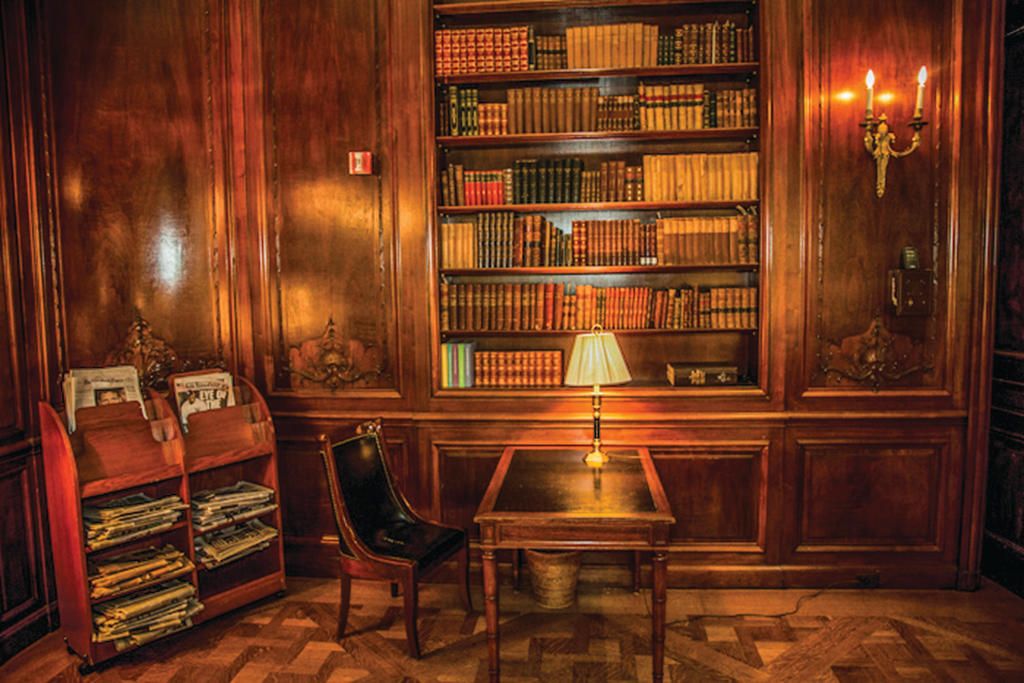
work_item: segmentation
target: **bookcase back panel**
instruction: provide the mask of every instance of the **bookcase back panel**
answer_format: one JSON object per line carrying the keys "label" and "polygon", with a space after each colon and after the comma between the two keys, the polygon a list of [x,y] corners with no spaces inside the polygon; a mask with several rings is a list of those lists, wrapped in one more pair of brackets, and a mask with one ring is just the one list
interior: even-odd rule
{"label": "bookcase back panel", "polygon": [[68,355],[64,368],[103,365],[108,354],[118,349],[137,314],[146,317],[155,332],[184,358],[223,358],[226,320],[220,310],[227,270],[218,243],[224,239],[223,188],[214,151],[220,142],[210,86],[215,14],[200,3],[184,5],[113,2],[91,6],[72,0],[57,0],[42,7],[46,39],[53,156],[41,157],[53,179],[52,219],[59,230],[61,300],[53,301],[58,321],[66,321],[66,339],[58,340]]}
{"label": "bookcase back panel", "polygon": [[[268,217],[272,338],[276,388],[312,392],[395,386],[396,369],[393,261],[395,222],[389,188],[393,172],[387,131],[390,124],[383,79],[387,41],[387,7],[371,0],[349,2],[266,2],[262,15]],[[371,175],[348,175],[349,151],[369,151],[375,154]]]}
{"label": "bookcase back panel", "polygon": [[[953,163],[958,153],[953,133],[960,118],[953,99],[957,75],[949,51],[958,49],[950,31],[957,0],[919,0],[896,4],[874,0],[813,3],[809,33],[805,36],[809,98],[816,105],[807,108],[805,201],[809,216],[805,225],[807,296],[804,391],[809,387],[839,387],[853,391],[908,387],[950,389],[949,331],[963,322],[952,317],[957,272],[954,234],[949,227],[950,204],[958,191]],[[910,144],[918,70],[923,64],[928,70],[923,112],[926,122],[920,148],[907,157],[889,160],[884,197],[876,197],[876,164],[864,147],[862,122],[866,111],[865,75],[870,68],[876,76],[874,116],[887,115],[895,137],[894,148],[901,151]],[[890,301],[889,270],[900,268],[901,250],[909,245],[918,251],[921,269],[930,270],[926,288],[932,301],[930,314],[898,317]],[[851,21],[849,17],[885,17],[884,21]],[[869,357],[859,350],[866,347],[878,352]]]}

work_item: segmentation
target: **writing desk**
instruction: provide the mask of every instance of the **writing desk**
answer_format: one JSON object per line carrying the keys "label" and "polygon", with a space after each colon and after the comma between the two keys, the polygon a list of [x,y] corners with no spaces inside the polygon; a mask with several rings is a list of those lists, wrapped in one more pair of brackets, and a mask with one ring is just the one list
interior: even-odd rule
{"label": "writing desk", "polygon": [[496,551],[502,549],[624,550],[653,552],[652,631],[653,681],[663,681],[667,548],[669,528],[675,521],[647,448],[610,449],[611,460],[600,470],[593,470],[582,462],[586,450],[563,447],[512,446],[505,448],[474,519],[480,525],[490,681],[499,681],[498,589]]}

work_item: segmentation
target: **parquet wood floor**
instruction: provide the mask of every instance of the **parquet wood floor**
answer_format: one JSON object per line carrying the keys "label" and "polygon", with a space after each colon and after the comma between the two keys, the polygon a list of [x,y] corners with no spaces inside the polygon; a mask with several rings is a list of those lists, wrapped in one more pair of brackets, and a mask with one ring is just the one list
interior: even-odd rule
{"label": "parquet wood floor", "polygon": [[[804,599],[795,615],[771,616],[792,610],[801,596],[813,596],[813,590],[671,590],[669,596],[666,673],[670,681],[1024,681],[1024,601],[996,586],[988,585],[974,594],[949,591],[832,591]],[[406,657],[400,598],[392,600],[385,584],[355,582],[348,636],[340,643],[334,641],[337,600],[337,581],[291,578],[285,598],[269,600],[129,654],[85,677],[89,683],[126,682],[278,683],[372,681],[466,682],[487,680],[483,614],[463,614],[453,585],[425,585],[421,592],[420,638],[425,657],[417,662]],[[582,585],[578,604],[570,610],[549,613],[535,606],[528,594],[502,589],[502,678],[509,683],[531,681],[650,681],[650,635],[647,594]],[[50,635],[0,668],[0,681],[80,681],[76,660],[66,653],[57,633]]]}

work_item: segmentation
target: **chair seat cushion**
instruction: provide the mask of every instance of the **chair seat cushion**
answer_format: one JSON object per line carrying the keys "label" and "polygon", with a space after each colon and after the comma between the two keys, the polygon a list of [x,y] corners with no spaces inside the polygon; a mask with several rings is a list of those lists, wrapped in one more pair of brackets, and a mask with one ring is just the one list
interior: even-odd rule
{"label": "chair seat cushion", "polygon": [[464,532],[426,523],[397,521],[377,531],[369,544],[371,551],[381,555],[414,561],[420,567],[427,567],[445,559],[462,546],[465,536]]}

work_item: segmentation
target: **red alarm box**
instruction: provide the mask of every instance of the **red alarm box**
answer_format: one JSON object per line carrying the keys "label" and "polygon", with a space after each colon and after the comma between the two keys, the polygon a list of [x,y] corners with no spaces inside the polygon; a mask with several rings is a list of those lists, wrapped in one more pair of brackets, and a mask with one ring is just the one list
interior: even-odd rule
{"label": "red alarm box", "polygon": [[373,171],[373,156],[371,152],[367,151],[360,151],[358,152],[349,152],[348,158],[349,160],[349,175],[371,175]]}

